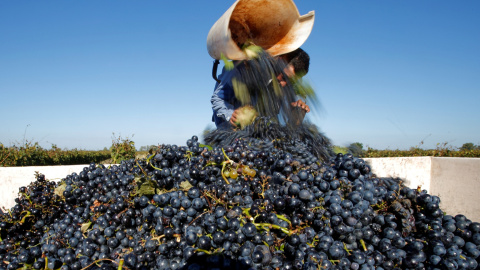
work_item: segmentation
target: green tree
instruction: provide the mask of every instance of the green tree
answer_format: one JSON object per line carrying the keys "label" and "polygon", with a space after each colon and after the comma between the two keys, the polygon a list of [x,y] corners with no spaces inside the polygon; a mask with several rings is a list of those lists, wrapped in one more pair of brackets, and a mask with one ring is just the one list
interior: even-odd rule
{"label": "green tree", "polygon": [[461,150],[466,151],[470,151],[476,149],[474,148],[478,148],[478,146],[476,146],[472,143],[470,142],[468,143],[464,143],[460,149]]}
{"label": "green tree", "polygon": [[363,146],[363,144],[358,142],[354,142],[356,143],[352,143],[347,147],[349,152],[355,156],[360,157],[362,157],[364,153]]}

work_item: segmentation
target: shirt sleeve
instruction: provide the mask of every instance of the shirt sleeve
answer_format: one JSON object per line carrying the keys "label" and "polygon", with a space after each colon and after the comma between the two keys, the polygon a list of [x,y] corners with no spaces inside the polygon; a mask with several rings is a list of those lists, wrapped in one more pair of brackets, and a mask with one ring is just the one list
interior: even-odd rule
{"label": "shirt sleeve", "polygon": [[214,114],[214,119],[218,127],[218,122],[229,121],[232,114],[235,109],[234,104],[234,92],[232,82],[231,82],[234,71],[224,71],[218,78],[222,81],[219,83],[217,83],[213,94],[211,98],[212,109]]}

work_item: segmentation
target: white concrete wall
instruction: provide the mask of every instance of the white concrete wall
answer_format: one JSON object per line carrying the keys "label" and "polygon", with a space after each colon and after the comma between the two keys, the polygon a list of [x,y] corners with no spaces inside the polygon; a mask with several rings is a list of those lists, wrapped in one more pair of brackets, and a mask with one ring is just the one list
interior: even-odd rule
{"label": "white concrete wall", "polygon": [[88,165],[70,165],[68,166],[38,166],[16,167],[0,167],[0,207],[3,208],[9,209],[15,205],[15,198],[17,198],[20,187],[29,185],[31,182],[35,181],[35,171],[45,175],[46,179],[52,181],[60,181],[61,179],[74,172],[80,173],[84,167],[88,167]]}
{"label": "white concrete wall", "polygon": [[406,185],[411,188],[417,188],[419,185],[423,189],[427,190],[429,194],[439,196],[441,200],[440,206],[442,210],[451,215],[463,214],[468,218],[474,221],[480,222],[480,158],[459,158],[437,157],[399,157],[397,158],[366,158],[365,161],[370,164],[373,172],[379,177],[397,177],[404,180]]}
{"label": "white concrete wall", "polygon": [[424,190],[430,191],[431,176],[432,158],[430,157],[394,157],[392,158],[365,158],[364,160],[371,166],[372,172],[376,174],[379,177],[388,177],[399,178],[403,180],[405,185],[411,188],[416,188],[420,185]]}
{"label": "white concrete wall", "polygon": [[442,200],[441,207],[445,209],[447,213],[463,214],[468,218],[475,221],[480,222],[480,158],[433,158],[432,169],[432,174],[431,193],[439,196]]}

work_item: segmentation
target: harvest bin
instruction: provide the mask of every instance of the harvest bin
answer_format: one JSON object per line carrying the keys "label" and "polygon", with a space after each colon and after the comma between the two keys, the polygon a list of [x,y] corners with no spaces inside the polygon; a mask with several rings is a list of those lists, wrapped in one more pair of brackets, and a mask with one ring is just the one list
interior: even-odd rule
{"label": "harvest bin", "polygon": [[[439,196],[441,200],[441,209],[451,215],[463,214],[473,221],[480,221],[480,159],[476,158],[425,157],[397,157],[393,158],[367,158],[363,159],[371,166],[373,172],[379,177],[397,177],[403,180],[408,187],[413,188],[420,186],[430,194]],[[8,209],[15,205],[15,199],[21,186],[26,186],[35,179],[35,171],[45,175],[46,179],[57,182],[69,174],[80,171],[89,165],[72,165],[70,166],[40,166],[18,167],[0,167],[0,207]]]}

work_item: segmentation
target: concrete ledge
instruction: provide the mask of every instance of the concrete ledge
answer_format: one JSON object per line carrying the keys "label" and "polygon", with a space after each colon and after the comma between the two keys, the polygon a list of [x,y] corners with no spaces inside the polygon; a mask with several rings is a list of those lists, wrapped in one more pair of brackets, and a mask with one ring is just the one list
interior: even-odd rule
{"label": "concrete ledge", "polygon": [[429,194],[439,196],[441,200],[441,209],[450,215],[462,214],[471,220],[479,222],[480,218],[480,158],[460,158],[438,157],[400,157],[396,158],[366,158],[365,160],[371,167],[373,172],[379,177],[397,177],[405,181],[405,184],[411,188],[417,188],[419,185],[423,189],[427,190]]}
{"label": "concrete ledge", "polygon": [[442,200],[441,207],[445,208],[447,213],[463,214],[468,218],[475,221],[480,221],[480,158],[433,158],[431,173],[432,171],[431,193],[439,196]]}
{"label": "concrete ledge", "polygon": [[35,171],[45,175],[45,178],[50,181],[60,181],[61,179],[74,172],[80,173],[84,167],[88,167],[90,165],[69,165],[67,166],[38,166],[16,167],[0,167],[0,207],[3,208],[9,209],[15,205],[15,198],[17,198],[20,187],[29,185],[32,182],[36,180],[35,175]]}
{"label": "concrete ledge", "polygon": [[415,188],[419,186],[428,191],[430,191],[432,159],[431,157],[395,157],[393,158],[365,158],[366,163],[370,165],[373,173],[374,173],[379,177],[390,177],[402,179],[407,186],[411,188]]}

